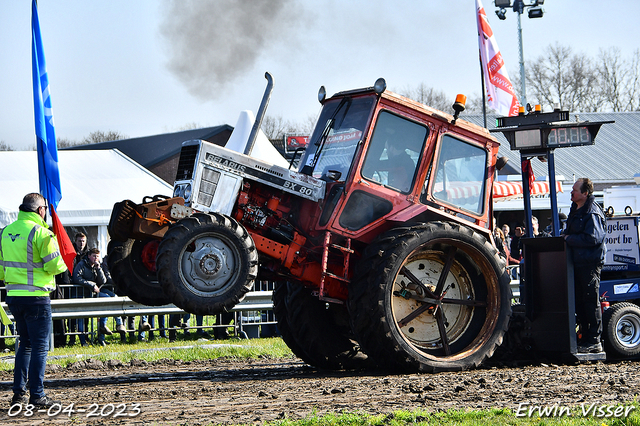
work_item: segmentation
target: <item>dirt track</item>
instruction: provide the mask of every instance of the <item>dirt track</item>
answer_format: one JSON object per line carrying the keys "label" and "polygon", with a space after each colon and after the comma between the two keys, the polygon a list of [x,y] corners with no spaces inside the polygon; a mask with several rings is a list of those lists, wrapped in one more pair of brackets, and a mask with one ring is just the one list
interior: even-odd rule
{"label": "dirt track", "polygon": [[[571,407],[576,416],[582,404],[588,407],[595,402],[597,406],[631,401],[640,393],[639,362],[597,363],[575,365],[535,364],[518,367],[489,366],[483,369],[460,373],[393,375],[375,372],[317,372],[296,359],[256,360],[217,359],[197,362],[162,360],[153,364],[137,361],[124,365],[119,362],[81,361],[66,368],[59,368],[47,372],[45,383],[49,395],[62,401],[63,409],[74,403],[74,409],[95,409],[94,417],[88,412],[77,412],[70,417],[64,413],[36,413],[31,417],[26,416],[24,411],[9,417],[12,372],[0,373],[0,424],[154,424],[260,423],[281,418],[299,419],[310,414],[358,410],[373,414],[387,414],[397,410],[422,408],[431,411],[459,408],[481,409],[493,407],[517,410],[520,403],[545,406],[557,405]],[[109,415],[112,408],[123,416]],[[140,411],[137,416],[135,403]]]}

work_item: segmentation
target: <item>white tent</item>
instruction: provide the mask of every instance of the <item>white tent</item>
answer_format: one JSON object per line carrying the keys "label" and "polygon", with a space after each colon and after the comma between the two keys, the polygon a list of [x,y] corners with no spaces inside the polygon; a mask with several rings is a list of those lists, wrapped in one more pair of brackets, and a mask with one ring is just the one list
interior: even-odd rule
{"label": "white tent", "polygon": [[[256,118],[251,110],[246,110],[241,112],[237,121],[235,128],[225,146],[226,148],[243,154]],[[259,128],[255,144],[252,151],[249,155],[255,158],[275,164],[285,168],[289,168],[289,163],[277,150],[269,141],[263,131]]]}
{"label": "white tent", "polygon": [[[524,211],[524,206],[522,185],[522,181],[496,181],[494,184],[494,197],[493,210],[497,212],[502,211]],[[549,183],[545,181],[535,181],[532,186],[531,207],[532,211],[541,210],[551,210],[551,201],[549,193]],[[570,195],[571,185],[567,189],[567,184],[563,184],[558,181],[556,194],[558,211],[568,214],[571,206]]]}
{"label": "white tent", "polygon": [[[97,227],[97,245],[105,252],[108,238],[106,227],[114,204],[125,199],[140,203],[144,196],[163,195],[171,196],[174,188],[117,150],[92,150],[58,151],[62,196],[57,210],[63,226]],[[0,151],[0,229],[17,219],[18,207],[27,193],[39,192],[37,152],[33,151]]]}

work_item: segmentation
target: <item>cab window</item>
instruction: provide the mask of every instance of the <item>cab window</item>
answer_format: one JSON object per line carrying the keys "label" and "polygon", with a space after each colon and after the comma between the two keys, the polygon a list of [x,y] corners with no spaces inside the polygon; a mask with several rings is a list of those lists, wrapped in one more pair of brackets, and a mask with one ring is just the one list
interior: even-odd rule
{"label": "cab window", "polygon": [[418,162],[428,134],[427,127],[383,110],[378,117],[376,125],[362,169],[362,176],[370,180],[404,193],[410,193]]}
{"label": "cab window", "polygon": [[440,146],[433,176],[435,178],[432,191],[435,199],[442,202],[479,215],[484,211],[485,187],[487,164],[487,151],[483,148],[472,145],[449,135],[444,135]]}

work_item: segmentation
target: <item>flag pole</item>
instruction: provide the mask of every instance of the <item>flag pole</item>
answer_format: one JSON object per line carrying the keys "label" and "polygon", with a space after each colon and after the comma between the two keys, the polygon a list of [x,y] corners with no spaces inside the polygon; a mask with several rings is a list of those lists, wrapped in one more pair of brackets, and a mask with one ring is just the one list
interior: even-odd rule
{"label": "flag pole", "polygon": [[73,260],[76,254],[75,250],[57,214],[58,204],[62,197],[58,159],[58,154],[55,133],[48,76],[39,22],[37,7],[37,1],[33,0],[32,7],[32,70],[34,109],[34,114],[40,193],[46,199],[50,209],[53,228],[61,254],[70,272],[73,273]]}
{"label": "flag pole", "polygon": [[476,0],[476,7],[478,31],[478,37],[481,61],[482,64],[481,69],[484,76],[483,82],[485,89],[482,94],[486,96],[486,103],[501,116],[512,116],[518,114],[518,101],[513,87],[509,79],[502,55],[495,39],[495,36],[490,26],[481,0]]}
{"label": "flag pole", "polygon": [[484,75],[482,59],[481,55],[479,53],[480,73],[481,80],[482,96],[482,105],[483,119],[484,127],[487,128],[487,123],[486,102],[486,92],[484,79]]}

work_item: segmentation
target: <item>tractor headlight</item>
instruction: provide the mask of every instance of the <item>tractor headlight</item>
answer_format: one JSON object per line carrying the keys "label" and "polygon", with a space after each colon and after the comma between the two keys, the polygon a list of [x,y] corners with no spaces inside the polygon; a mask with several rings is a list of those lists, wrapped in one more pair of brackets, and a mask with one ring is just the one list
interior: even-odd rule
{"label": "tractor headlight", "polygon": [[174,197],[183,197],[184,191],[182,185],[177,185],[174,187],[173,196]]}
{"label": "tractor headlight", "polygon": [[186,202],[190,202],[190,200],[192,193],[192,188],[190,183],[188,183],[184,185],[183,197],[185,201]]}
{"label": "tractor headlight", "polygon": [[174,187],[173,197],[181,197],[187,202],[189,201],[192,194],[192,190],[190,182],[185,184],[183,183],[184,184],[179,184]]}

